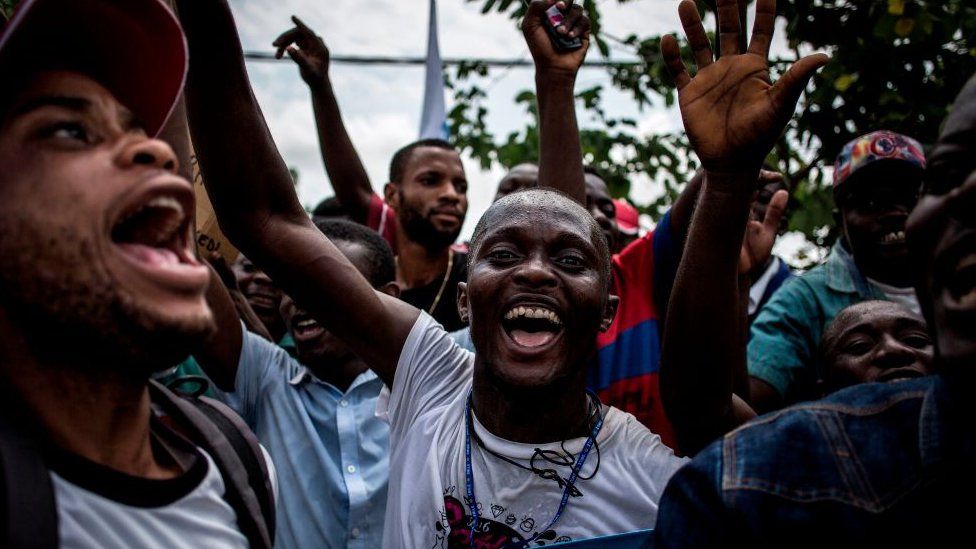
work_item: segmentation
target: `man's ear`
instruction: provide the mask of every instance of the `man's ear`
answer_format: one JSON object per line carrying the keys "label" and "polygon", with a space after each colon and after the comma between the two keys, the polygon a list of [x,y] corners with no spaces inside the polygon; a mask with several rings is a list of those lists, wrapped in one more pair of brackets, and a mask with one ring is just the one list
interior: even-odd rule
{"label": "man's ear", "polygon": [[615,295],[611,294],[608,297],[603,316],[601,320],[600,329],[601,332],[606,332],[610,327],[615,317],[618,305],[619,305],[619,297]]}
{"label": "man's ear", "polygon": [[391,281],[375,289],[380,292],[391,296],[399,299],[401,291],[401,289],[398,283],[394,281]]}
{"label": "man's ear", "polygon": [[459,282],[457,290],[457,307],[460,319],[465,324],[469,324],[469,315],[470,311],[467,293],[467,284],[464,282]]}
{"label": "man's ear", "polygon": [[384,200],[394,211],[398,211],[400,209],[399,198],[399,186],[393,182],[389,182],[384,185]]}

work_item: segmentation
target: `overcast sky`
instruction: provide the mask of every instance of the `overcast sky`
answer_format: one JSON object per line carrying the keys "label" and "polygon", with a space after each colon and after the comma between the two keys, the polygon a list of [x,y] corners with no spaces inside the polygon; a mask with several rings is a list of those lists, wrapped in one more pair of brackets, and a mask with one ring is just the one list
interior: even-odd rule
{"label": "overcast sky", "polygon": [[[245,50],[270,52],[273,39],[290,26],[289,15],[296,14],[324,38],[333,55],[422,56],[426,53],[428,0],[387,1],[381,0],[231,0]],[[417,138],[423,91],[423,66],[368,66],[336,63],[332,68],[333,81],[347,127],[377,191],[386,181],[390,156],[401,146]],[[300,172],[299,192],[302,202],[310,206],[333,193],[320,160],[308,91],[292,62],[251,62],[248,67],[255,91],[285,161]],[[446,57],[529,59],[527,49],[514,21],[500,14],[480,14],[481,1],[438,0],[441,56]],[[633,32],[646,37],[679,28],[675,2],[668,0],[637,0],[621,5],[614,0],[601,3],[605,31],[622,38]],[[532,68],[513,68],[507,71],[496,69],[489,74],[488,127],[499,136],[524,126],[526,115],[513,103],[517,92],[534,86]],[[659,107],[638,112],[632,100],[608,90],[604,104],[611,114],[627,114],[639,120],[642,132],[667,132],[681,129],[678,114]],[[469,235],[494,193],[501,171],[482,171],[477,163],[464,159],[470,185],[470,208],[463,235]],[[579,88],[610,81],[602,69],[585,69],[578,78]],[[657,191],[645,182],[635,185],[634,199],[646,203]],[[613,52],[613,59],[630,60],[634,57],[622,48]],[[586,112],[577,113],[583,126],[591,122]],[[594,47],[589,58],[600,57]],[[452,97],[446,96],[450,110]]]}
{"label": "overcast sky", "polygon": [[[272,52],[271,43],[278,34],[290,27],[289,15],[296,14],[322,36],[334,55],[425,56],[428,13],[428,0],[231,0],[245,51]],[[373,66],[333,64],[331,75],[348,130],[365,164],[374,187],[380,191],[386,181],[390,157],[400,147],[417,138],[423,92],[423,66]],[[303,203],[310,206],[333,193],[320,159],[308,91],[291,60],[275,62],[250,61],[248,67],[254,89],[284,160],[300,172],[299,193]],[[438,0],[441,54],[446,58],[470,58],[531,59],[516,23],[500,13],[481,14],[482,1]],[[622,38],[632,33],[644,37],[680,30],[676,0],[633,0],[622,5],[615,0],[600,1],[604,32]],[[513,103],[518,91],[534,87],[532,68],[498,69],[489,73],[488,126],[498,136],[525,126],[525,114]],[[631,98],[613,89],[604,69],[583,69],[577,80],[577,89],[605,83],[604,106],[610,115],[635,118],[644,134],[681,131],[679,113],[659,105],[639,111]],[[464,159],[468,177],[470,206],[462,237],[469,236],[478,219],[489,204],[502,170],[484,171],[473,161]],[[631,197],[639,203],[648,203],[661,189],[645,178],[635,177]],[[610,55],[613,60],[634,60],[632,52],[617,46]],[[579,111],[578,118],[583,126],[594,124],[589,114]],[[595,47],[590,50],[589,59],[600,59]]]}

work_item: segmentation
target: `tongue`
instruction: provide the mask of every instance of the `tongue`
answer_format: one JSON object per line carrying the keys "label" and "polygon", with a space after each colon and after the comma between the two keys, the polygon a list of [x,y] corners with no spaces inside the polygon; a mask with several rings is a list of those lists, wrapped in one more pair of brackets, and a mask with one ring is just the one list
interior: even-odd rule
{"label": "tongue", "polygon": [[511,332],[512,337],[517,344],[526,347],[537,347],[545,345],[551,341],[552,341],[555,336],[553,332],[546,331],[532,332],[516,329]]}
{"label": "tongue", "polygon": [[127,243],[120,243],[119,246],[123,252],[133,257],[139,261],[157,267],[162,266],[179,265],[180,261],[176,253],[168,249],[151,247],[143,244]]}

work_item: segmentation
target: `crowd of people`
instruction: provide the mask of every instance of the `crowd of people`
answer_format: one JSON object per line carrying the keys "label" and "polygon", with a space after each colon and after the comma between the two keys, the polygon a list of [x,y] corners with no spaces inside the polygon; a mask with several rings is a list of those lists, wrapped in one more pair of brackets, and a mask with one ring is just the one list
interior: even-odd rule
{"label": "crowd of people", "polygon": [[[468,243],[458,241],[468,208],[468,185],[459,151],[448,141],[423,138],[394,152],[382,197],[374,189],[342,119],[325,42],[299,18],[272,43],[278,57],[289,56],[309,89],[324,165],[336,194],[306,213],[252,91],[228,0],[23,0],[0,34],[0,377],[0,536],[7,547],[532,547],[618,535],[615,546],[698,547],[949,544],[965,538],[976,436],[967,392],[976,381],[976,76],[960,91],[935,145],[883,128],[851,139],[832,166],[837,241],[824,263],[800,274],[771,252],[790,214],[788,178],[763,166],[815,72],[830,61],[823,52],[802,57],[774,82],[766,65],[776,19],[776,0],[756,0],[751,37],[744,41],[737,0],[718,0],[715,49],[693,0],[677,8],[692,56],[683,57],[676,37],[664,37],[660,50],[676,87],[683,126],[701,167],[653,229],[641,235],[636,208],[611,196],[605,177],[583,162],[573,90],[590,41],[590,21],[580,6],[553,0],[529,2],[521,27],[535,66],[539,121],[538,155],[510,169]],[[188,179],[193,154],[221,229],[242,253],[237,259],[198,252],[193,242],[195,193]],[[581,40],[580,48],[556,48],[557,37]]]}

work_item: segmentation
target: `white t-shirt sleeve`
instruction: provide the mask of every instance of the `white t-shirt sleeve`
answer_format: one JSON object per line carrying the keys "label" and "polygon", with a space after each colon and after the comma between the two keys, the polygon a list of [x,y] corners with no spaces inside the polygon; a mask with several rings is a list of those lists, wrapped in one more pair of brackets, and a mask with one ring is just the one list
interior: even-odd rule
{"label": "white t-shirt sleeve", "polygon": [[391,438],[404,434],[419,416],[424,412],[452,401],[471,384],[473,354],[458,346],[440,324],[425,312],[421,312],[403,346],[389,399],[381,399],[377,407],[377,415],[387,417],[391,427]]}

